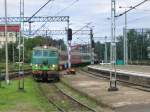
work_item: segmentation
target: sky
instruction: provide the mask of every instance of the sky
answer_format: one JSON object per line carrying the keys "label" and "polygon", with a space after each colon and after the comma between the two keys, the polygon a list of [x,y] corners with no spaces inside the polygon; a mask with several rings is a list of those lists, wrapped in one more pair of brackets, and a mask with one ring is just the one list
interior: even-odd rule
{"label": "sky", "polygon": [[[94,31],[94,37],[102,37],[100,38],[95,38],[96,41],[104,41],[103,37],[107,36],[109,42],[110,38],[110,23],[111,21],[107,18],[110,18],[111,14],[111,0],[53,0],[36,15],[39,16],[55,16],[58,12],[62,11],[59,15],[60,16],[70,16],[70,27],[75,30],[76,29],[78,30],[90,22],[91,23],[89,27],[93,27]],[[128,28],[149,28],[150,26],[150,21],[149,23],[150,17],[150,0],[139,7],[135,9],[127,14],[128,20]],[[47,0],[24,0],[25,4],[25,16],[32,16],[43,4],[47,2]],[[144,0],[116,0],[116,14],[120,14],[120,13],[124,12],[125,9],[120,9],[119,6],[126,7],[133,6],[142,1]],[[15,16],[19,16],[19,1],[21,0],[7,0],[8,4],[8,16],[14,17]],[[116,35],[122,35],[123,31],[124,23],[124,16],[123,16],[116,19]],[[47,23],[45,29],[65,29],[66,25],[67,24],[61,23]],[[88,35],[84,35],[86,36],[75,36],[73,40],[73,42],[78,42],[77,38],[81,37],[80,38],[80,41],[84,41],[85,39],[85,43],[89,43],[89,39],[86,38],[90,36]],[[0,17],[4,17],[4,0],[0,0]],[[41,23],[35,23],[32,25],[32,29],[38,29],[41,25]],[[26,23],[25,28],[26,30],[28,26]],[[58,37],[62,38],[66,37],[60,36]],[[86,28],[84,29],[88,29],[90,28]]]}

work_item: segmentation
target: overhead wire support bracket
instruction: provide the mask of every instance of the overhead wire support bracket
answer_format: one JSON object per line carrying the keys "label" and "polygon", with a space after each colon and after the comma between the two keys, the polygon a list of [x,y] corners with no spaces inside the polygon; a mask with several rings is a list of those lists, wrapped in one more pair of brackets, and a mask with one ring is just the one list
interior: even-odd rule
{"label": "overhead wire support bracket", "polygon": [[[66,30],[39,30],[37,34],[36,32],[37,35],[41,35],[45,34],[46,31],[47,33],[47,35],[67,35],[67,34]],[[73,31],[74,35],[89,35],[90,34],[90,30],[73,30],[72,33]],[[36,35],[34,34],[36,33],[31,33],[31,35]],[[28,34],[29,34],[27,30],[25,33]],[[33,29],[32,32],[35,32]],[[76,33],[75,34],[75,32],[76,32]]]}
{"label": "overhead wire support bracket", "polygon": [[122,16],[132,10],[143,4],[148,1],[150,1],[150,0],[145,0],[132,7],[128,10],[127,10],[124,12],[120,14],[115,16],[115,17],[119,17]]}
{"label": "overhead wire support bracket", "polygon": [[[29,22],[67,22],[69,21],[69,16],[50,16],[46,17],[38,16],[39,17],[34,17],[31,19],[33,20]],[[14,22],[20,22],[21,19],[21,22],[28,22],[30,21],[28,21],[30,17],[24,17],[20,19],[20,17],[8,17],[7,20],[9,23]],[[0,17],[0,23],[4,23],[5,21],[5,17]]]}
{"label": "overhead wire support bracket", "polygon": [[30,22],[32,18],[42,10],[49,2],[53,1],[54,0],[49,0],[41,7],[39,8],[41,9],[39,9],[26,21]]}

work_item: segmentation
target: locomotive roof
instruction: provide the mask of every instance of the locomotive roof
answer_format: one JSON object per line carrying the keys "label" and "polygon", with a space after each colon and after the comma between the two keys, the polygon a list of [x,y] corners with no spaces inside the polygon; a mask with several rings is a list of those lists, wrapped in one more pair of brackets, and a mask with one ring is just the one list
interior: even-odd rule
{"label": "locomotive roof", "polygon": [[58,51],[58,49],[56,47],[46,46],[46,48],[43,46],[36,46],[38,47],[34,47],[33,50],[40,50],[38,49],[42,50],[45,49],[46,51],[46,49]]}

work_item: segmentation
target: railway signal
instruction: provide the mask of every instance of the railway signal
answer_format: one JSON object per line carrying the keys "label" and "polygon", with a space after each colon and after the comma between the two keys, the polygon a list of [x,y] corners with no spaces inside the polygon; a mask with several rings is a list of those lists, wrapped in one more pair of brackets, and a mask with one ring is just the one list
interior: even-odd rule
{"label": "railway signal", "polygon": [[72,29],[68,27],[70,26],[68,25],[67,35],[68,47],[68,67],[70,70],[71,66],[71,47],[72,33]]}
{"label": "railway signal", "polygon": [[67,36],[69,41],[73,40],[72,39],[72,29],[70,27],[67,32]]}
{"label": "railway signal", "polygon": [[91,64],[94,64],[94,42],[93,33],[93,29],[91,27],[90,31],[90,35],[91,43]]}

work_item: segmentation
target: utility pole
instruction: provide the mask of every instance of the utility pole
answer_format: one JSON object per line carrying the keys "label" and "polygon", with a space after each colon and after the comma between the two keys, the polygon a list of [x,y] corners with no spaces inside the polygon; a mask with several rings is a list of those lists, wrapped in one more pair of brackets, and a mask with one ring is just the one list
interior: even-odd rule
{"label": "utility pole", "polygon": [[105,63],[108,63],[107,52],[107,36],[105,36]]}
{"label": "utility pole", "polygon": [[[111,50],[110,55],[111,53],[111,60],[110,58],[112,67],[113,68],[113,72],[110,72],[110,88],[109,86],[108,91],[118,91],[116,77],[116,43],[115,30],[116,26],[115,25],[115,21],[116,7],[116,1],[115,0],[111,0]],[[114,75],[113,73],[114,71]]]}
{"label": "utility pole", "polygon": [[[123,30],[124,37],[123,35],[124,39],[123,37],[123,51],[124,53],[123,52],[124,56],[123,54],[124,60],[124,64],[127,65],[128,63],[128,45],[127,32],[127,14],[126,12],[125,14],[125,26]],[[125,7],[125,13],[126,11],[126,9]]]}
{"label": "utility pole", "polygon": [[[17,75],[19,75],[18,90],[20,90],[24,91],[24,37],[21,35],[23,34],[22,31],[24,31],[24,27],[23,29],[24,25],[24,21],[22,22],[21,18],[24,18],[24,0],[20,0],[20,27],[19,42],[18,48],[19,50],[19,58],[18,62],[19,68],[19,74]],[[21,56],[21,52],[22,50],[22,54]]]}
{"label": "utility pole", "polygon": [[[13,57],[13,64],[15,64],[15,58],[14,55],[15,57],[14,45],[15,41],[13,35],[12,38],[12,45]],[[16,34],[15,33],[15,35],[16,35]]]}
{"label": "utility pole", "polygon": [[7,20],[7,0],[5,0],[4,4],[5,2],[5,40],[6,38],[5,45],[5,53],[6,57],[5,55],[6,59],[6,72],[5,79],[7,84],[9,84],[9,79],[8,66],[8,36],[7,29],[8,25]]}
{"label": "utility pole", "polygon": [[[24,66],[24,64],[25,54],[24,56],[25,52],[25,47],[24,43],[25,39],[24,36],[22,36],[23,40],[22,45],[23,43],[23,64]],[[22,10],[21,13],[23,19],[24,17],[24,0],[22,0]],[[22,33],[23,31],[22,35],[24,32],[24,20],[22,23]],[[24,68],[25,67],[23,67],[23,68]]]}
{"label": "utility pole", "polygon": [[128,7],[124,7],[120,6],[119,8],[124,8],[125,9],[124,13],[125,11],[124,15],[125,13],[125,26],[123,32],[124,32],[123,45],[123,51],[124,53],[123,52],[124,56],[124,64],[128,65],[126,64],[128,64],[128,44],[127,31],[127,8],[131,9],[132,7],[133,6]]}
{"label": "utility pole", "polygon": [[[125,14],[125,27],[124,32],[125,30],[124,35],[124,63],[127,64],[128,64],[128,45],[127,32],[127,13],[126,13]],[[125,7],[125,13],[126,11],[126,9]]]}

